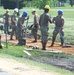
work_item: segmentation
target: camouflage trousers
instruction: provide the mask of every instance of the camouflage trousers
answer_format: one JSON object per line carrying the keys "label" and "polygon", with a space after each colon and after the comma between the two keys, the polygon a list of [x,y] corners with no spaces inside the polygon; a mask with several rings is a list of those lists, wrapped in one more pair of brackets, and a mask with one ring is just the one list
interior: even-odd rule
{"label": "camouflage trousers", "polygon": [[64,33],[62,27],[61,29],[57,27],[56,26],[53,32],[53,36],[55,39],[58,34],[60,35],[60,37],[61,41],[64,42]]}
{"label": "camouflage trousers", "polygon": [[31,32],[34,38],[37,40],[37,37],[38,27],[33,27]]}
{"label": "camouflage trousers", "polygon": [[49,32],[48,34],[48,32],[49,28],[47,27],[40,27],[41,33],[41,39],[42,43],[47,43],[48,39]]}
{"label": "camouflage trousers", "polygon": [[13,35],[15,34],[17,40],[17,32],[16,34],[17,29],[15,25],[14,27],[13,25],[11,34],[10,38],[12,39]]}
{"label": "camouflage trousers", "polygon": [[23,36],[23,32],[22,28],[18,28],[17,31],[17,35],[18,43],[21,44],[22,42]]}
{"label": "camouflage trousers", "polygon": [[4,32],[6,35],[6,31],[8,35],[9,29],[8,31],[9,24],[4,24]]}

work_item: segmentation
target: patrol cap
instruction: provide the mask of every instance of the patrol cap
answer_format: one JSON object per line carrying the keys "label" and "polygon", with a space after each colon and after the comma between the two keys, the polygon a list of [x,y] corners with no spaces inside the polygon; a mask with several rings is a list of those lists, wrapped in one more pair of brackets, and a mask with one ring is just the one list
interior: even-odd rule
{"label": "patrol cap", "polygon": [[32,13],[35,12],[37,11],[34,9],[32,9]]}
{"label": "patrol cap", "polygon": [[23,13],[24,18],[25,16],[26,18],[28,14],[25,10]]}
{"label": "patrol cap", "polygon": [[14,11],[18,13],[18,8],[15,8]]}
{"label": "patrol cap", "polygon": [[58,10],[58,14],[63,14],[63,11],[62,10]]}
{"label": "patrol cap", "polygon": [[49,11],[50,7],[49,5],[45,5],[44,9],[48,9]]}

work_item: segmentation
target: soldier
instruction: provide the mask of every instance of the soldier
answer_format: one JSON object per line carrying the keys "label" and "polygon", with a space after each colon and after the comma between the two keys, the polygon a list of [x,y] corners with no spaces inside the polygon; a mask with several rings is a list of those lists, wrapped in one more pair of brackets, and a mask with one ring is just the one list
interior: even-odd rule
{"label": "soldier", "polygon": [[45,13],[41,14],[39,21],[40,28],[41,32],[42,39],[41,40],[42,46],[42,50],[46,50],[46,45],[48,40],[48,36],[49,32],[48,34],[49,27],[48,26],[48,22],[52,23],[51,20],[51,19],[48,13],[50,8],[49,5],[46,5],[44,8],[44,12]]}
{"label": "soldier", "polygon": [[28,14],[25,10],[20,18],[19,16],[19,18],[17,24],[17,33],[18,45],[22,45],[23,33],[23,29],[26,29],[23,24],[24,24],[24,21],[28,19],[27,16]]}
{"label": "soldier", "polygon": [[52,21],[55,25],[55,28],[53,32],[52,41],[51,48],[54,44],[55,40],[58,33],[60,34],[61,44],[61,46],[63,46],[64,40],[63,36],[64,36],[63,28],[64,24],[64,18],[62,17],[63,13],[63,11],[62,10],[58,10],[58,16],[54,17]]}
{"label": "soldier", "polygon": [[15,8],[14,11],[13,15],[11,17],[11,26],[12,30],[10,38],[10,40],[13,40],[13,35],[15,34],[17,40],[16,32],[17,28],[16,29],[17,18],[16,20],[16,15],[18,12],[18,8]]}
{"label": "soldier", "polygon": [[39,18],[37,12],[36,14],[36,10],[33,10],[32,13],[34,16],[34,21],[33,25],[32,30],[31,32],[35,40],[32,42],[37,42],[37,35],[39,22]]}
{"label": "soldier", "polygon": [[8,35],[9,31],[9,29],[8,31],[9,25],[9,20],[10,16],[9,13],[9,9],[6,9],[6,13],[5,13],[3,18],[4,26],[4,32],[6,35],[6,31]]}

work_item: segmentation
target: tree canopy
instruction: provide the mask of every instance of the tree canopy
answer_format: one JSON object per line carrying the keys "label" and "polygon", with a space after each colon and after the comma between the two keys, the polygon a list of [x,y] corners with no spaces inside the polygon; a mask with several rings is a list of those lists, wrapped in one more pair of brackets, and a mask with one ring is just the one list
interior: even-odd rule
{"label": "tree canopy", "polygon": [[[5,9],[9,8],[9,9],[12,9],[16,7],[18,7],[20,10],[23,7],[27,6],[27,7],[35,7],[40,9],[43,9],[45,5],[49,5],[51,7],[51,6],[57,6],[58,3],[58,1],[60,2],[65,2],[68,1],[68,0],[2,0],[1,2],[2,2],[2,5],[4,6]],[[71,1],[69,0],[69,1]]]}
{"label": "tree canopy", "polygon": [[1,1],[4,8],[5,9],[9,8],[7,9],[13,9],[17,7],[18,7],[19,4],[19,9],[23,7],[24,6],[23,2],[25,1],[23,0],[3,0]]}

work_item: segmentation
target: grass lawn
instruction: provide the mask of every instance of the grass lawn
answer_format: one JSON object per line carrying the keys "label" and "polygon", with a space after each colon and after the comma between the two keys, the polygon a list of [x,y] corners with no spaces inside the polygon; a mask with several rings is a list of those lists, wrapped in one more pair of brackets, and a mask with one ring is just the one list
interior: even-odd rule
{"label": "grass lawn", "polygon": [[[69,42],[70,44],[74,44],[74,37],[73,39],[74,35],[73,32],[74,34],[74,7],[68,6],[66,7],[59,7],[51,8],[49,14],[51,15],[51,19],[52,18],[57,15],[58,8],[59,9],[63,10],[63,16],[65,20],[64,29],[64,35],[65,41]],[[28,25],[32,25],[33,21],[33,14],[32,16],[31,12],[33,8],[26,8],[28,7],[18,10],[20,11],[20,15],[21,15],[23,11],[27,11],[29,15],[29,21]],[[54,28],[54,24],[49,24],[49,38],[53,37],[52,36],[52,35]],[[5,12],[5,10],[3,9],[0,10],[1,11],[0,14],[1,20],[2,18],[2,17]],[[40,15],[43,13],[43,10],[36,9],[36,10],[39,16]],[[58,34],[58,38],[57,36],[56,41],[60,41],[59,36]],[[13,12],[13,10],[10,10],[9,14],[10,12],[10,16]],[[26,25],[26,22],[23,24]],[[40,30],[38,33],[40,34]],[[2,8],[2,7],[1,6],[1,8]]]}
{"label": "grass lawn", "polygon": [[[9,48],[8,49],[4,47],[4,48],[0,50],[0,56],[3,57],[9,57],[14,58],[20,62],[22,62],[28,64],[32,66],[37,66],[41,68],[45,69],[49,71],[57,72],[58,74],[56,75],[74,75],[74,72],[69,71],[64,69],[58,68],[50,65],[37,62],[29,60],[30,59],[26,57],[28,57],[23,51],[25,47],[23,46],[14,46],[14,47],[10,44],[9,43]],[[57,15],[57,11],[58,9],[62,9],[64,13],[63,15],[65,20],[64,31],[65,36],[64,34],[64,36],[66,41],[71,42],[69,43],[74,44],[74,33],[73,35],[74,31],[74,25],[73,27],[74,21],[74,8],[69,6],[67,7],[59,7],[51,8],[50,12],[48,13],[52,16],[50,17],[53,17]],[[65,57],[65,54],[58,54],[44,53],[39,50],[40,51],[32,50],[34,51],[29,51],[33,56],[34,57],[39,57],[36,59],[40,58],[41,53],[42,54],[45,54],[51,56],[59,57],[60,55],[60,57],[64,55]],[[30,17],[29,22],[33,22],[33,15],[31,13],[32,8],[24,8],[20,10],[20,14],[22,14],[22,13],[25,9],[29,14]],[[52,33],[54,29],[54,24],[50,24],[49,27],[50,28],[49,31],[49,37],[52,37]],[[5,10],[4,9],[0,9],[1,12],[0,13],[1,21],[2,19],[2,17],[5,12]],[[41,15],[39,14],[43,13],[43,10],[36,9],[38,14]],[[68,55],[67,57],[70,59],[74,58],[74,55]],[[13,12],[13,10],[9,10],[11,11],[8,13],[12,14]],[[59,34],[58,36],[56,41],[59,41]],[[28,25],[31,25],[33,23],[28,23]],[[44,58],[46,57],[42,58],[42,60],[47,58]],[[25,21],[24,25],[26,23]]]}
{"label": "grass lawn", "polygon": [[[11,44],[7,45],[10,47],[6,48],[5,49],[5,44],[3,49],[0,49],[0,57],[2,57],[11,58],[23,63],[26,63],[24,64],[28,65],[40,68],[51,72],[57,73],[57,75],[73,75],[74,74],[74,70],[73,72],[62,68],[60,67],[53,66],[49,64],[41,62],[42,61],[44,61],[45,59],[46,62],[51,61],[53,60],[50,60],[55,58],[56,59],[60,57],[63,58],[65,57],[67,59],[74,60],[74,55],[62,53],[61,54],[59,53],[55,53],[45,52],[40,51],[42,50],[37,50],[27,51],[33,55],[30,57],[22,51],[26,49],[23,49],[26,47],[22,46],[14,46],[14,48]],[[31,59],[35,59],[36,60],[31,60]],[[50,57],[54,56],[53,57],[53,58]],[[34,61],[37,60],[39,61]]]}
{"label": "grass lawn", "polygon": [[[73,28],[74,24],[74,7],[73,7],[67,6],[69,7],[59,7],[51,8],[49,14],[51,15],[51,19],[52,18],[57,15],[58,8],[59,9],[63,10],[63,16],[65,20],[64,29],[64,35],[65,41],[69,42],[70,44],[74,44],[74,38],[73,40],[74,34],[73,35],[74,31],[74,26]],[[23,10],[29,11],[28,12],[30,17],[29,22],[32,22],[27,24],[30,25],[31,25],[33,21],[33,15],[31,13],[32,8],[28,9],[30,8],[24,8],[20,10],[20,12],[21,14]],[[53,36],[52,35],[54,28],[54,24],[49,24],[49,38]],[[43,13],[43,10],[36,9],[36,10],[39,16],[40,15]],[[58,38],[57,36],[56,41],[60,41],[59,36],[58,34]],[[39,31],[39,33],[40,33],[40,32]]]}
{"label": "grass lawn", "polygon": [[[68,6],[66,7],[54,7],[53,9],[53,6],[50,10],[49,14],[51,15],[51,20],[55,15],[56,17],[58,9],[64,10],[63,11],[63,16],[65,20],[64,29],[64,36],[65,40],[71,44],[74,44],[74,37],[73,39],[74,35],[73,32],[74,34],[74,7]],[[27,11],[29,15],[29,20],[28,25],[31,25],[33,22],[33,16],[31,12],[33,8],[26,8],[28,7],[18,10],[20,11],[20,15],[21,15],[23,11]],[[54,24],[49,24],[49,38],[53,37],[52,36],[52,35],[54,28]],[[37,12],[39,16],[43,13],[43,10],[36,9]],[[3,9],[0,10],[1,11],[0,13],[1,19],[2,17],[5,12],[5,10]],[[56,41],[60,41],[59,36],[58,34],[58,38],[57,36]],[[13,12],[13,10],[10,10],[9,14],[10,12],[10,16]],[[26,22],[23,24],[26,25]],[[40,30],[38,33],[40,34]],[[2,7],[1,6],[1,8],[2,8]]]}

